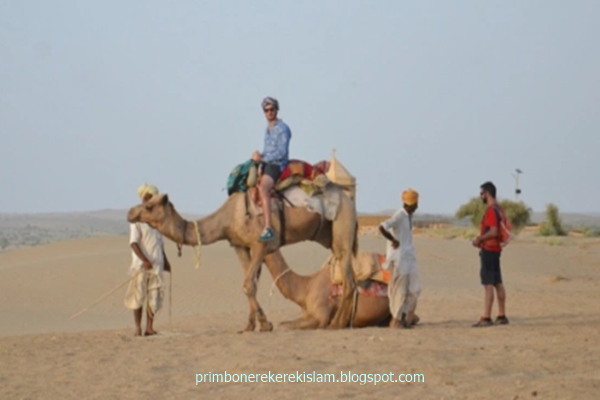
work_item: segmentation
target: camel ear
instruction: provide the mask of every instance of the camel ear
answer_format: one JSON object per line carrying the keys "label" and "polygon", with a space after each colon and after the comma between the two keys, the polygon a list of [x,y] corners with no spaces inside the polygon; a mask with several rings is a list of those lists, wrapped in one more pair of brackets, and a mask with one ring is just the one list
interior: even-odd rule
{"label": "camel ear", "polygon": [[162,198],[160,203],[162,204],[160,205],[166,205],[169,201],[168,194],[164,194]]}

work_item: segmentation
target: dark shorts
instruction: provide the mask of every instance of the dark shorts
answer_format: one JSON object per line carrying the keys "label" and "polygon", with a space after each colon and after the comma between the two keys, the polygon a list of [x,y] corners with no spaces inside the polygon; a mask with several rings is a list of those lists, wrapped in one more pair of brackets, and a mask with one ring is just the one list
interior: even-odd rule
{"label": "dark shorts", "polygon": [[502,283],[502,279],[500,267],[500,252],[490,251],[482,249],[480,252],[481,267],[480,271],[481,285],[494,285]]}
{"label": "dark shorts", "polygon": [[281,175],[281,171],[282,172],[280,168],[277,164],[267,163],[263,166],[263,174],[266,175],[270,176],[273,180],[275,184]]}

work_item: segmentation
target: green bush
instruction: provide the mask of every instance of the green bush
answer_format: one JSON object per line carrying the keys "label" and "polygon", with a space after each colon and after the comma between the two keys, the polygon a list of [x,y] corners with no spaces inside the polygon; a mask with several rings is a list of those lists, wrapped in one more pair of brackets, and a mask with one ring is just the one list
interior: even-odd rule
{"label": "green bush", "polygon": [[583,237],[590,238],[600,237],[600,228],[591,226],[581,225],[577,225],[567,230],[577,233],[581,234]]}
{"label": "green bush", "polygon": [[[523,201],[517,202],[506,199],[498,201],[500,205],[505,212],[507,219],[512,223],[514,232],[517,233],[528,224],[530,223],[532,211]],[[456,219],[463,219],[469,217],[471,222],[475,227],[479,227],[487,206],[478,197],[474,197],[460,207],[455,214]]]}
{"label": "green bush", "polygon": [[559,211],[557,206],[551,203],[547,205],[546,212],[546,220],[540,225],[539,234],[541,236],[566,236],[567,233],[562,224],[562,222],[559,216]]}
{"label": "green bush", "polygon": [[600,237],[600,228],[584,227],[583,232],[584,237],[590,238],[595,237]]}

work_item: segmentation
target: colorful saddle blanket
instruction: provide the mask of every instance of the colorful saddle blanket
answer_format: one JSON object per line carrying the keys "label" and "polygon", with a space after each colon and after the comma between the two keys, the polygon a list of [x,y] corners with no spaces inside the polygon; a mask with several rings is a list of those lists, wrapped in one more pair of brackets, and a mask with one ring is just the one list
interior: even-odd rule
{"label": "colorful saddle blanket", "polygon": [[[298,185],[305,181],[312,182],[318,177],[325,175],[330,165],[329,161],[321,161],[314,165],[302,160],[292,159],[284,169],[281,175],[274,186],[275,191],[281,192],[293,185]],[[236,166],[231,172],[228,178],[227,185],[228,195],[238,192],[245,192],[251,187],[255,187],[261,177],[258,169],[259,165],[251,159],[245,162]]]}

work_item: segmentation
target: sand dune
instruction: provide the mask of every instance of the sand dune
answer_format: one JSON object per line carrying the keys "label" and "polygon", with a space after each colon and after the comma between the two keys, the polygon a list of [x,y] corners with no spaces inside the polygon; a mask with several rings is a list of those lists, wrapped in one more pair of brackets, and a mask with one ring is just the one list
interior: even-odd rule
{"label": "sand dune", "polygon": [[[68,318],[125,280],[131,256],[124,236],[77,240],[0,253],[0,399],[137,399],[149,396],[178,399],[201,398],[333,398],[371,398],[375,396],[431,399],[452,398],[487,399],[496,398],[595,399],[600,388],[600,313],[600,273],[598,240],[571,240],[559,247],[524,241],[514,242],[503,256],[503,274],[507,286],[509,326],[476,329],[470,327],[482,310],[482,290],[479,285],[477,251],[466,241],[416,237],[423,287],[418,309],[422,324],[410,331],[373,328],[359,330],[291,332],[278,329],[277,323],[300,316],[298,307],[282,298],[277,291],[269,297],[272,280],[265,268],[259,286],[259,300],[276,329],[269,333],[236,334],[245,326],[248,306],[242,291],[242,273],[232,249],[224,243],[203,247],[201,268],[195,270],[191,248],[185,248],[183,257],[177,259],[175,245],[167,241],[167,253],[173,264],[172,323],[170,327],[167,302],[155,325],[161,334],[150,338],[134,338],[132,313],[123,307],[124,287],[73,321]],[[252,383],[196,383],[196,374],[224,373],[284,374],[333,374],[338,379],[341,373],[364,374],[415,373],[424,375],[425,383]],[[300,274],[316,271],[329,254],[313,242],[286,247],[283,252],[290,265]],[[384,240],[363,236],[360,249],[384,251]]]}

